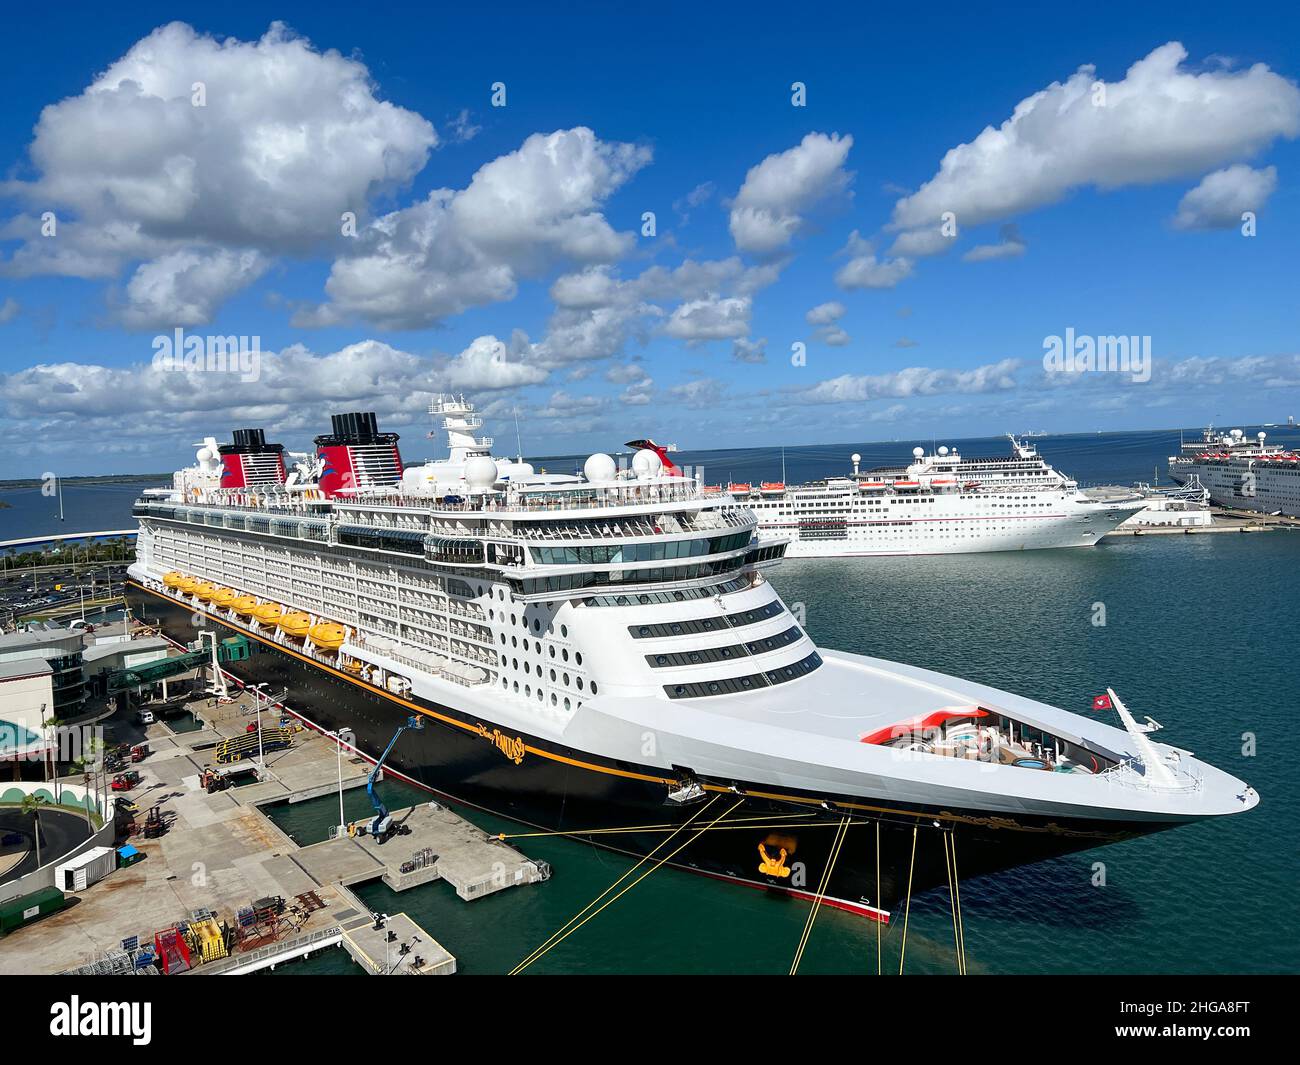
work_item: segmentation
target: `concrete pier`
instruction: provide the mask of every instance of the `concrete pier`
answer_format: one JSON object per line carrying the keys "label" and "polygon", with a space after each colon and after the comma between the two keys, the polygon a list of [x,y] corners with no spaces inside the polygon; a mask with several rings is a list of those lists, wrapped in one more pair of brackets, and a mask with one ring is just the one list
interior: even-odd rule
{"label": "concrete pier", "polygon": [[[210,910],[234,928],[236,911],[264,897],[285,899],[285,912],[271,937],[190,970],[196,974],[239,974],[269,967],[330,947],[342,946],[369,972],[454,973],[456,959],[405,914],[392,917],[386,930],[374,930],[375,917],[348,886],[379,878],[397,891],[443,879],[465,900],[548,878],[549,870],[435,803],[396,812],[394,818],[410,830],[379,845],[372,837],[340,838],[301,848],[266,816],[259,807],[337,792],[341,766],[334,742],[308,729],[297,733],[290,749],[267,753],[260,781],[209,794],[200,786],[203,767],[211,763],[211,747],[225,737],[240,734],[252,718],[238,702],[223,704],[217,726],[175,734],[162,722],[147,728],[152,754],[137,766],[143,781],[126,796],[137,804],[140,825],[151,807],[159,808],[169,827],[161,839],[130,839],[146,858],[76,895],[74,905],[5,937],[0,954],[0,973],[41,975],[103,965],[128,936],[149,944],[155,932],[192,918],[195,911]],[[344,788],[364,786],[371,763],[344,755],[341,765]],[[389,931],[396,935],[386,967],[384,945]],[[415,946],[399,959],[392,956],[402,942]],[[201,717],[206,713],[202,700],[193,706]],[[275,724],[263,711],[263,725]]]}
{"label": "concrete pier", "polygon": [[351,885],[378,878],[397,892],[441,879],[448,882],[462,900],[470,901],[516,885],[537,883],[550,877],[548,865],[533,861],[495,837],[490,837],[443,806],[432,803],[393,812],[393,820],[406,831],[381,843],[369,835],[336,838],[303,848],[294,858],[317,882]]}
{"label": "concrete pier", "polygon": [[350,928],[342,934],[342,944],[354,961],[372,975],[450,975],[456,972],[456,959],[405,914],[401,913],[387,918],[380,923],[370,922]]}

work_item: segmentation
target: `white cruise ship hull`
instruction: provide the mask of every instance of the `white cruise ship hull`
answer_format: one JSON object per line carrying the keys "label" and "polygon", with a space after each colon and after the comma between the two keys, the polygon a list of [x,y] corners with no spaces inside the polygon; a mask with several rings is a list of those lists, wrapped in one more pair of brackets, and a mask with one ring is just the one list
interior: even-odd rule
{"label": "white cruise ship hull", "polygon": [[785,558],[813,558],[996,552],[1093,546],[1141,507],[1140,503],[1099,504],[1060,493],[1038,493],[1037,497],[998,505],[991,499],[972,503],[971,497],[934,497],[935,504],[895,503],[889,518],[867,515],[865,503],[849,504],[835,511],[801,517],[785,509],[758,503],[752,507],[759,519],[758,535],[764,539],[790,538]]}

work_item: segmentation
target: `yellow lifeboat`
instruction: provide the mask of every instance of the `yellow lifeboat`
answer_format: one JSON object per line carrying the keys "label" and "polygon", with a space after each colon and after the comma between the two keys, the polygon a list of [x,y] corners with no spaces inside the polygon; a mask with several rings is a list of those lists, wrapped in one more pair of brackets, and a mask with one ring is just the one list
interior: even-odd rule
{"label": "yellow lifeboat", "polygon": [[310,616],[304,612],[294,611],[282,616],[277,622],[277,626],[289,636],[300,638],[306,636],[312,626]]}
{"label": "yellow lifeboat", "polygon": [[265,602],[253,610],[252,616],[265,625],[272,625],[278,623],[284,612],[284,608],[272,602]]}
{"label": "yellow lifeboat", "polygon": [[258,605],[256,597],[251,595],[244,595],[236,598],[229,604],[231,609],[241,615],[250,616],[254,614]]}
{"label": "yellow lifeboat", "polygon": [[170,571],[164,575],[163,580],[164,585],[169,588],[175,588],[179,586],[184,577],[184,575],[178,571]]}
{"label": "yellow lifeboat", "polygon": [[199,583],[194,587],[193,592],[196,598],[205,601],[211,600],[218,590],[217,586],[209,582],[205,581]]}
{"label": "yellow lifeboat", "polygon": [[195,590],[199,583],[198,579],[191,577],[183,577],[176,586],[179,591],[186,594],[190,594]]}
{"label": "yellow lifeboat", "polygon": [[346,638],[346,630],[342,625],[331,622],[322,621],[311,627],[308,634],[312,643],[322,650],[334,651],[340,647]]}
{"label": "yellow lifeboat", "polygon": [[238,596],[237,592],[229,588],[220,588],[211,596],[211,601],[214,606],[223,607],[229,606]]}

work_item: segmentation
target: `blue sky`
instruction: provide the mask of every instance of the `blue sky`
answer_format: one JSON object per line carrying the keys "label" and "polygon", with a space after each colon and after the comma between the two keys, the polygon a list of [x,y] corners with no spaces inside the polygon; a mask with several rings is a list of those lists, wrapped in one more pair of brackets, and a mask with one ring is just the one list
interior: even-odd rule
{"label": "blue sky", "polygon": [[[0,421],[7,437],[0,477],[167,469],[184,461],[194,440],[251,423],[300,448],[340,409],[377,409],[386,428],[423,437],[428,393],[451,387],[472,395],[504,441],[517,411],[528,452],[578,452],[646,434],[691,448],[1282,420],[1300,412],[1297,293],[1300,16],[1185,4],[983,11],[959,7],[869,11],[857,5],[658,6],[643,13],[571,6],[550,15],[507,6],[386,13],[319,4],[268,9],[237,4],[28,9],[10,62],[0,129]],[[1150,336],[1151,374],[1045,372],[1044,339],[1070,329],[1083,336]],[[255,373],[165,371],[152,365],[155,338],[181,327],[191,336],[257,336],[261,351]],[[340,234],[340,207],[356,213],[357,236]],[[791,106],[793,82],[806,84],[806,107]],[[505,83],[506,107],[491,106],[492,83]],[[1256,215],[1255,236],[1241,234],[1242,210]],[[656,214],[656,235],[641,235],[645,211]],[[58,230],[39,231],[48,209]]]}

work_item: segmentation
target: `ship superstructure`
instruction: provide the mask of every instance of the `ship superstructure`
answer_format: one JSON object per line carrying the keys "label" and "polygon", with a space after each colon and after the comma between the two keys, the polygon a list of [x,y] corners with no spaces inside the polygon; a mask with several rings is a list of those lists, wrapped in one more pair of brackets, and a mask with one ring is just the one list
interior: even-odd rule
{"label": "ship superstructure", "polygon": [[1260,430],[1253,438],[1238,428],[1226,433],[1216,433],[1211,426],[1205,430],[1200,441],[1183,444],[1178,455],[1169,457],[1168,474],[1176,484],[1186,484],[1195,479],[1208,492],[1210,501],[1221,506],[1270,514],[1300,515],[1300,452],[1267,442],[1267,432]]}
{"label": "ship superstructure", "polygon": [[[606,454],[591,455],[579,476],[553,476],[492,456],[468,402],[443,396],[431,408],[450,438],[447,460],[404,466],[395,434],[381,433],[372,413],[340,414],[314,454],[291,455],[285,473],[226,488],[222,447],[209,438],[171,487],[147,491],[138,503],[138,560],[131,568],[133,607],[178,642],[190,642],[202,626],[245,634],[260,653],[230,667],[237,680],[284,685],[287,705],[318,729],[351,729],[359,749],[375,757],[401,720],[419,712],[433,724],[397,751],[396,769],[427,788],[516,819],[643,855],[696,816],[728,817],[727,829],[692,831],[673,863],[754,885],[808,895],[794,862],[819,875],[841,820],[855,843],[830,880],[829,902],[882,917],[902,889],[900,856],[917,827],[961,835],[967,876],[1255,805],[1256,797],[1243,783],[1176,748],[1155,744],[1128,718],[1120,728],[930,670],[819,649],[764,576],[787,550],[784,539],[761,539],[752,505],[725,493],[712,493],[644,447],[624,471]],[[944,878],[938,850],[925,850],[910,873],[916,889]],[[876,879],[869,837],[882,849],[883,879]],[[266,446],[250,429],[237,439]]]}
{"label": "ship superstructure", "polygon": [[1091,546],[1144,505],[1136,493],[1099,499],[1081,492],[1077,483],[1048,464],[1029,441],[1010,437],[1011,449],[1007,456],[968,458],[943,445],[928,454],[920,447],[913,449],[913,461],[905,466],[859,470],[860,456],[852,456],[853,474],[790,487],[782,483],[732,484],[715,489],[747,503],[757,517],[760,537],[789,537],[788,557],[954,553]]}

